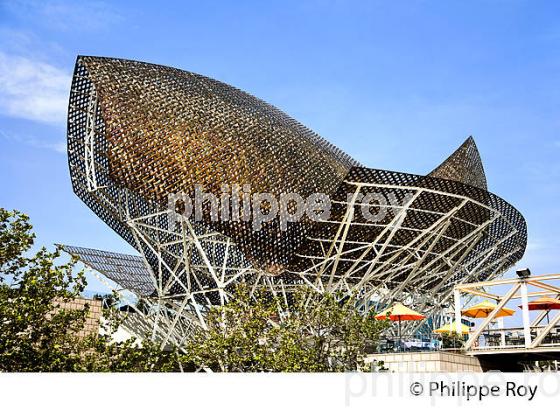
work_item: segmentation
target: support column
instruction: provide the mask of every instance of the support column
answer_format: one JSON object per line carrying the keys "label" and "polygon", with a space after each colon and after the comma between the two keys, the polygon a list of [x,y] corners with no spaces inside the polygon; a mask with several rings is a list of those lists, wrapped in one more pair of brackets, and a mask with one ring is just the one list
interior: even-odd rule
{"label": "support column", "polygon": [[505,330],[504,318],[502,317],[501,316],[498,320],[498,324],[501,330],[500,329],[501,341],[501,346],[504,347],[506,346],[506,334],[504,328]]}
{"label": "support column", "polygon": [[531,340],[530,319],[528,305],[528,296],[527,285],[526,281],[522,280],[520,285],[520,289],[522,300],[522,313],[524,333],[525,347],[528,348],[531,346]]}
{"label": "support column", "polygon": [[455,312],[455,320],[456,328],[455,330],[459,336],[462,334],[462,324],[461,303],[461,295],[459,290],[455,288],[454,292]]}

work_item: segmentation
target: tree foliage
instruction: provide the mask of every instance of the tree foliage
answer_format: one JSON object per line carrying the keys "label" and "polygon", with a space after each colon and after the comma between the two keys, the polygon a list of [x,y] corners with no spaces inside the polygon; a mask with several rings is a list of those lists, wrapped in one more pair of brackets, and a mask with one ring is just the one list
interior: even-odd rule
{"label": "tree foliage", "polygon": [[363,368],[365,351],[375,345],[386,323],[375,321],[372,314],[361,315],[356,308],[356,300],[352,298],[340,299],[333,295],[319,295],[305,291],[292,295],[289,303],[266,294],[251,295],[246,287],[240,286],[235,297],[225,306],[210,309],[206,317],[207,329],[196,332],[179,353],[175,351],[162,351],[158,345],[146,340],[140,342],[134,338],[116,343],[111,340],[111,334],[118,326],[122,318],[117,309],[118,301],[112,296],[103,296],[105,332],[80,336],[90,309],[87,302],[82,309],[66,308],[67,303],[79,298],[86,286],[84,271],[76,271],[76,261],[60,262],[61,248],[51,251],[41,248],[33,254],[34,237],[28,217],[17,211],[10,212],[0,207],[0,371],[73,371],[118,372],[177,371],[184,368],[231,372],[303,372],[354,371]]}
{"label": "tree foliage", "polygon": [[[35,253],[31,252],[35,237],[27,216],[17,211],[10,212],[0,207],[0,371],[20,372],[25,371],[41,372],[68,371],[168,371],[177,369],[177,359],[173,353],[162,353],[157,346],[145,342],[139,345],[134,339],[119,343],[111,343],[110,334],[104,335],[94,334],[80,337],[79,332],[83,330],[90,307],[86,303],[82,309],[67,309],[67,303],[79,298],[86,285],[84,271],[75,272],[75,260],[60,264],[60,248],[50,251],[42,247]],[[115,317],[109,308],[103,315],[110,319],[107,326],[115,326]]]}
{"label": "tree foliage", "polygon": [[451,332],[449,333],[445,333],[441,335],[442,344],[442,348],[447,349],[460,349],[464,346],[465,342],[465,336],[456,332]]}
{"label": "tree foliage", "polygon": [[208,329],[197,333],[187,344],[185,357],[199,368],[225,372],[253,372],[257,371],[280,372],[337,372],[363,370],[366,351],[377,343],[380,333],[388,324],[374,320],[372,311],[364,316],[357,311],[355,298],[348,298],[341,301],[334,295],[318,295],[302,291],[288,304],[268,295],[250,295],[249,290],[241,285],[232,301],[224,306],[211,309],[206,320]]}

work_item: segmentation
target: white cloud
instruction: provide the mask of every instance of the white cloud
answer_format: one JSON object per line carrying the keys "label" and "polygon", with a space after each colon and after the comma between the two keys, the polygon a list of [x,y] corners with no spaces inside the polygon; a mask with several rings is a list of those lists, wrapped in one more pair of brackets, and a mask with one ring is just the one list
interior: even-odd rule
{"label": "white cloud", "polygon": [[6,8],[14,14],[23,20],[34,21],[50,29],[61,30],[98,30],[120,22],[123,20],[122,16],[111,4],[100,1],[82,1],[52,0],[11,0],[5,3]]}
{"label": "white cloud", "polygon": [[54,142],[46,141],[27,135],[21,135],[9,134],[5,132],[0,130],[0,137],[10,141],[14,141],[28,145],[37,148],[42,149],[46,149],[54,151],[58,153],[65,154],[66,152],[66,143],[63,141],[58,141]]}
{"label": "white cloud", "polygon": [[64,124],[66,116],[71,79],[71,75],[65,71],[44,62],[34,61],[26,57],[11,55],[0,52],[0,112],[5,115],[53,124]]}
{"label": "white cloud", "polygon": [[54,61],[67,60],[73,57],[74,53],[69,53],[59,44],[50,40],[44,36],[41,36],[30,30],[22,28],[14,28],[0,24],[0,51],[7,54],[31,57],[35,60],[46,61]]}

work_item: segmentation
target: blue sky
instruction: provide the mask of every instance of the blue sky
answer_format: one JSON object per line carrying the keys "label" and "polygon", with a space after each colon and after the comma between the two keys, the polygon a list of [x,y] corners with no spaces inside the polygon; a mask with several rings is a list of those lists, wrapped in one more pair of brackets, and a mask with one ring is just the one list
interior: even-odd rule
{"label": "blue sky", "polygon": [[521,264],[540,274],[557,272],[560,243],[560,115],[560,3],[553,1],[303,1],[168,2],[138,1],[123,2],[17,1],[0,2],[0,207],[21,209],[32,217],[40,244],[64,243],[132,253],[132,249],[105,225],[71,192],[65,151],[65,114],[73,66],[77,54],[121,57],[168,65],[204,74],[241,88],[279,107],[353,156],[366,166],[424,174],[432,170],[470,135],[474,135],[485,163],[490,189],[517,207],[529,222],[529,248]]}

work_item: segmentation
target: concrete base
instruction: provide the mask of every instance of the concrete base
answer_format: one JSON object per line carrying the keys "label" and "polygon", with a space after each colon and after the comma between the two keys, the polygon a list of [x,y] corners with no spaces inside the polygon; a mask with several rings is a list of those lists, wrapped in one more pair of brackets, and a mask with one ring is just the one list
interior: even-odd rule
{"label": "concrete base", "polygon": [[402,373],[462,373],[483,372],[484,370],[478,358],[454,352],[438,352],[404,353],[382,354],[369,355],[366,362],[371,363],[375,361],[384,363],[384,367],[391,372]]}

